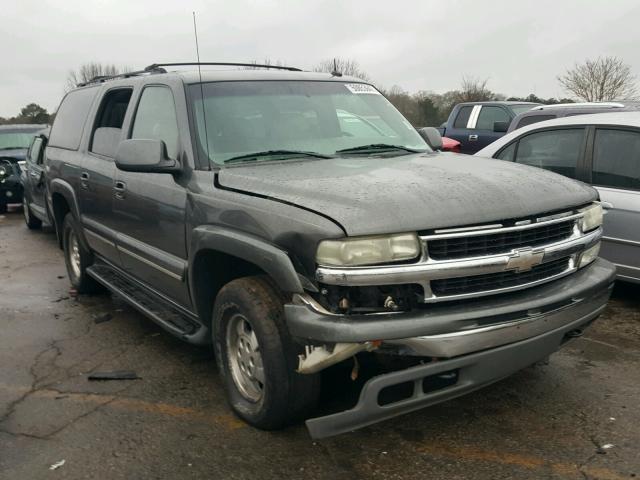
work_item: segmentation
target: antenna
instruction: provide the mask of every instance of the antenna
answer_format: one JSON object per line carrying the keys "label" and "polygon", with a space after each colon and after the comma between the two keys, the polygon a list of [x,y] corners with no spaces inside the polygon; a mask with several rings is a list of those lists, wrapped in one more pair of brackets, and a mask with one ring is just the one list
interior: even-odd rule
{"label": "antenna", "polygon": [[194,33],[195,39],[196,52],[198,67],[199,81],[201,97],[201,103],[202,109],[205,138],[207,158],[207,164],[211,170],[211,160],[209,150],[208,135],[206,117],[206,113],[204,101],[203,86],[202,81],[200,60],[199,51],[199,47],[196,20],[196,15],[195,11],[192,12],[193,18]]}

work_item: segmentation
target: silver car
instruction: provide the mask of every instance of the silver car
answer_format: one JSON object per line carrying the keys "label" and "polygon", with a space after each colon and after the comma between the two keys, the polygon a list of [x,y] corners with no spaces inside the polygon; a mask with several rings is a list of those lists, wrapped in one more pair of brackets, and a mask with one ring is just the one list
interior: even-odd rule
{"label": "silver car", "polygon": [[576,116],[541,122],[514,131],[479,151],[474,155],[516,162],[546,169],[593,185],[599,192],[604,205],[611,204],[605,217],[601,256],[618,265],[618,279],[640,283],[640,112],[619,112]]}

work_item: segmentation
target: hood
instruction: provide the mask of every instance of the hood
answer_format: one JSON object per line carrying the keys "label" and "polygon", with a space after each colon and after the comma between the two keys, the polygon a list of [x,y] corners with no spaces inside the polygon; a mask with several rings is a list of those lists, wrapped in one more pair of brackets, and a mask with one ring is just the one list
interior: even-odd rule
{"label": "hood", "polygon": [[333,219],[351,236],[411,231],[471,225],[527,216],[578,206],[597,199],[597,192],[587,185],[544,170],[503,161],[449,153],[407,155],[390,158],[372,157],[357,157],[296,161],[268,162],[223,168],[219,171],[218,182],[221,187],[272,198],[315,211]]}

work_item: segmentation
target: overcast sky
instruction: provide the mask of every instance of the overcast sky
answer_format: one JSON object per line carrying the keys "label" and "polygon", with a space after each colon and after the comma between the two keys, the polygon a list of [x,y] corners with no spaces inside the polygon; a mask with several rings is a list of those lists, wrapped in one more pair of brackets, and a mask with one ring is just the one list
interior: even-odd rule
{"label": "overcast sky", "polygon": [[539,0],[534,2],[493,0],[442,0],[380,1],[316,0],[227,1],[103,0],[2,0],[0,19],[0,116],[14,116],[27,103],[36,102],[53,112],[62,97],[67,72],[85,62],[94,61],[141,68],[153,62],[191,61],[195,58],[191,11],[197,12],[202,61],[245,61],[271,59],[308,69],[322,59],[338,56],[357,60],[380,87],[398,85],[408,91],[429,90],[441,92],[457,88],[464,74],[489,79],[489,89],[510,95],[562,96],[555,76],[578,61],[603,55],[617,55],[630,64],[634,73],[640,75],[640,28],[640,3],[636,0]]}

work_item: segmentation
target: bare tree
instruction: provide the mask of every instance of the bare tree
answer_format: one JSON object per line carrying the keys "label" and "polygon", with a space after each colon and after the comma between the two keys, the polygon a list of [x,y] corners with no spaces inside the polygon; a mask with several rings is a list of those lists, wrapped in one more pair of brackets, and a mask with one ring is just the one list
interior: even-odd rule
{"label": "bare tree", "polygon": [[630,67],[617,57],[610,56],[606,57],[599,57],[595,60],[587,60],[581,65],[576,64],[573,69],[569,69],[565,74],[558,77],[558,81],[566,91],[585,101],[593,102],[635,98],[637,95],[636,78],[631,72]]}
{"label": "bare tree", "polygon": [[327,59],[322,61],[312,69],[316,72],[325,72],[329,73],[338,72],[344,75],[353,76],[365,81],[371,81],[371,77],[365,72],[361,68],[357,61],[350,59],[334,58],[336,59]]}
{"label": "bare tree", "polygon": [[[280,60],[278,60],[274,61],[268,58],[266,58],[261,62],[257,62],[259,61],[254,60],[248,63],[255,65],[261,65],[278,67],[282,67],[286,66],[285,63]],[[261,69],[264,67],[260,67],[248,66],[247,67],[243,67],[244,69],[249,70],[254,70]]]}
{"label": "bare tree", "polygon": [[495,94],[487,88],[488,79],[482,79],[468,76],[464,76],[462,80],[461,87],[459,94],[458,102],[486,101],[490,100],[494,100]]}
{"label": "bare tree", "polygon": [[77,71],[72,70],[68,73],[65,87],[65,91],[71,90],[80,84],[85,83],[97,77],[117,75],[122,72],[128,70],[126,69],[119,68],[113,64],[103,64],[95,62],[92,62],[81,65]]}

